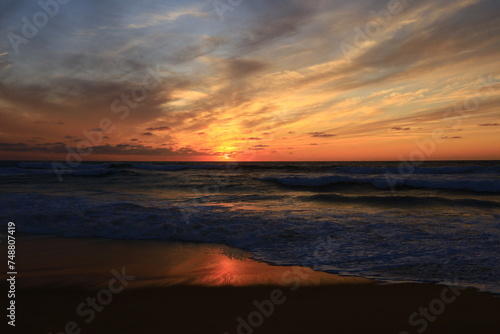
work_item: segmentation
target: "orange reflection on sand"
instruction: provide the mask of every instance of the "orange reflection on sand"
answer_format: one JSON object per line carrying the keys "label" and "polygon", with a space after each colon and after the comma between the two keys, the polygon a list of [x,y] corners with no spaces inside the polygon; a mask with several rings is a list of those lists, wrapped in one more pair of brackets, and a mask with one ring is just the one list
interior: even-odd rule
{"label": "orange reflection on sand", "polygon": [[[105,287],[110,277],[110,268],[126,268],[126,273],[136,277],[129,287],[171,286],[178,285],[225,286],[273,285],[278,286],[303,286],[348,283],[368,283],[373,282],[364,278],[345,277],[312,270],[308,268],[300,267],[274,266],[250,259],[251,254],[241,250],[222,245],[183,243],[168,243],[156,241],[130,241],[95,239],[78,239],[48,237],[40,238],[23,239],[24,249],[19,251],[19,255],[26,267],[21,275],[20,286],[59,285],[79,285],[95,288]],[[46,262],[50,258],[50,265]]]}
{"label": "orange reflection on sand", "polygon": [[184,284],[210,286],[223,286],[227,285],[236,286],[266,285],[289,286],[293,286],[298,284],[307,286],[328,284],[351,283],[366,283],[370,280],[360,278],[344,277],[317,271],[305,267],[293,266],[289,267],[285,266],[273,266],[266,263],[258,262],[242,256],[234,257],[231,253],[231,249],[227,248],[215,249],[211,248],[195,252],[194,256],[188,259],[184,259],[176,265],[170,266],[164,282],[168,285]]}

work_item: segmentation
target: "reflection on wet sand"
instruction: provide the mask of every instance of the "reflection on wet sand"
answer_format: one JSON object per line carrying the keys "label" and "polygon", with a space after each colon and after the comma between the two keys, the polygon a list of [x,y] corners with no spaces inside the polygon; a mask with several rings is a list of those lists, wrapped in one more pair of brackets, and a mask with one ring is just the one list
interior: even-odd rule
{"label": "reflection on wet sand", "polygon": [[289,286],[304,286],[346,283],[370,283],[371,281],[363,278],[345,277],[312,270],[308,268],[300,267],[273,266],[250,259],[250,254],[243,251],[222,245],[179,243],[167,243],[155,241],[134,241],[91,239],[74,239],[51,237],[34,237],[26,236],[21,239],[22,246],[18,255],[19,261],[24,264],[24,269],[20,274],[20,281],[23,286],[64,285],[82,285],[93,289],[107,283],[112,269],[126,268],[126,273],[136,277],[130,287],[186,285],[219,286],[229,285],[234,286],[266,285]]}

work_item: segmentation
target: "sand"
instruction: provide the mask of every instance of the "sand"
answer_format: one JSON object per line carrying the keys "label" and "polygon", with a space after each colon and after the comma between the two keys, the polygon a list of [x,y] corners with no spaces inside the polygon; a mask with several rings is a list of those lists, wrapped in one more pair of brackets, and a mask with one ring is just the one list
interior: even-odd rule
{"label": "sand", "polygon": [[[119,241],[99,239],[76,239],[34,236],[18,236],[17,253],[18,274],[16,278],[16,327],[7,326],[6,316],[1,326],[10,333],[247,333],[500,333],[500,298],[470,288],[466,289],[432,284],[385,284],[362,278],[339,276],[299,267],[273,266],[249,259],[246,252],[221,245],[166,243],[155,241]],[[2,275],[2,291],[6,291],[6,276]],[[2,298],[4,308],[7,298]]]}

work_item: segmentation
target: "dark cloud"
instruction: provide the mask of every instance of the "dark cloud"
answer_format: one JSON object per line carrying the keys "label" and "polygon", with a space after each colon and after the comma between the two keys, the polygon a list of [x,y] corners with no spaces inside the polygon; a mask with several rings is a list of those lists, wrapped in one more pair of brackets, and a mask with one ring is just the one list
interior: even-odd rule
{"label": "dark cloud", "polygon": [[154,134],[150,132],[144,132],[146,133],[142,133],[141,135],[146,136],[151,136]]}
{"label": "dark cloud", "polygon": [[[21,81],[17,82],[8,76],[0,81],[0,98],[11,105],[14,113],[39,118],[34,124],[47,124],[47,120],[63,117],[71,120],[73,125],[77,124],[82,129],[93,129],[93,131],[100,131],[96,127],[103,118],[109,118],[125,127],[156,121],[159,116],[163,115],[165,104],[172,100],[171,94],[178,89],[186,88],[189,84],[184,79],[178,78],[168,79],[162,75],[162,82],[156,89],[147,91],[146,99],[137,102],[131,101],[129,107],[123,98],[131,98],[132,89],[137,86],[137,81],[142,80],[141,74],[138,79],[128,78],[136,82],[130,82],[123,79],[119,82],[115,81],[83,79],[66,75],[47,81],[44,85]],[[60,86],[67,87],[70,92],[61,102],[60,94],[54,95],[53,90]],[[112,112],[113,102],[115,107],[120,112]],[[142,76],[147,76],[149,72],[145,71]],[[53,124],[63,124],[59,121]],[[126,118],[119,118],[125,114]]]}
{"label": "dark cloud", "polygon": [[247,3],[250,12],[255,12],[255,19],[250,26],[241,26],[244,30],[235,47],[241,50],[245,55],[254,50],[258,50],[279,40],[285,38],[295,35],[300,31],[300,27],[308,22],[315,13],[314,5],[301,1],[272,1],[254,0]]}
{"label": "dark cloud", "polygon": [[[171,148],[155,148],[151,146],[138,145],[122,144],[112,145],[106,144],[97,146],[91,147],[91,153],[94,154],[119,155],[127,155],[168,156],[205,156],[210,154],[200,152],[188,147],[184,147],[176,150]],[[0,151],[13,152],[54,153],[63,154],[69,153],[67,146],[61,142],[54,143],[44,143],[33,146],[23,143],[0,143]],[[72,151],[76,150],[78,148],[72,148]]]}
{"label": "dark cloud", "polygon": [[397,127],[396,127],[392,127],[391,130],[400,131],[407,131],[412,129],[408,127],[407,128]]}
{"label": "dark cloud", "polygon": [[483,127],[494,126],[500,126],[500,124],[498,123],[487,123],[483,124],[479,124],[477,125]]}
{"label": "dark cloud", "polygon": [[119,144],[114,146],[110,145],[103,145],[97,146],[92,148],[92,153],[95,154],[122,155],[128,155],[169,156],[204,156],[208,154],[199,152],[198,152],[190,148],[184,147],[176,150],[169,148],[154,148],[150,146],[136,145],[123,144]]}
{"label": "dark cloud", "polygon": [[66,148],[66,144],[58,142],[56,143],[48,143],[36,144],[35,146],[31,146],[24,143],[0,143],[0,151],[11,152],[21,152],[44,153],[67,153]]}
{"label": "dark cloud", "polygon": [[151,127],[144,129],[147,131],[164,131],[171,130],[171,128],[167,126],[161,126],[157,127]]}
{"label": "dark cloud", "polygon": [[327,134],[323,132],[313,132],[311,133],[307,133],[312,136],[310,137],[321,138],[327,138],[336,137],[336,135],[331,134]]}
{"label": "dark cloud", "polygon": [[265,69],[268,65],[260,61],[255,60],[241,59],[232,59],[227,61],[228,74],[231,78],[240,79],[256,73]]}

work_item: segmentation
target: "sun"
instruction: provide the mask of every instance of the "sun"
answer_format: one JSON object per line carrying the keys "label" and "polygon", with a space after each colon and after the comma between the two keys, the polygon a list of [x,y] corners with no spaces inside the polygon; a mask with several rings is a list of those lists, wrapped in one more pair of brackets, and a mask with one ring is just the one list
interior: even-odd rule
{"label": "sun", "polygon": [[224,153],[223,158],[227,160],[231,159],[232,158],[228,155],[230,154],[225,154]]}

